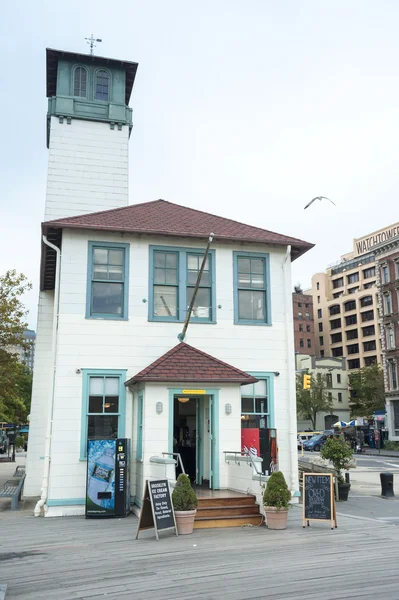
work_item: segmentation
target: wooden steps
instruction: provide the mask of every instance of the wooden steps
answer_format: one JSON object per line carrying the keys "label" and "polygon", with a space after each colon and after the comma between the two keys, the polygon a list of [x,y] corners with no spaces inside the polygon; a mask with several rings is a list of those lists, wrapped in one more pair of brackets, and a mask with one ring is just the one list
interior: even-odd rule
{"label": "wooden steps", "polygon": [[259,510],[259,506],[256,502],[256,497],[252,495],[244,495],[235,494],[228,497],[228,490],[224,496],[217,497],[199,497],[197,511],[194,524],[194,529],[207,528],[230,527],[239,527],[245,525],[259,526],[263,520]]}

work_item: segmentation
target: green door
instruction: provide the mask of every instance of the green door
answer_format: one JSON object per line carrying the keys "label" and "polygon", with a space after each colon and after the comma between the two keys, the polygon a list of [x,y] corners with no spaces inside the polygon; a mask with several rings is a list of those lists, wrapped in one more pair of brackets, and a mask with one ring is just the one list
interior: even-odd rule
{"label": "green door", "polygon": [[196,401],[196,484],[201,486],[203,477],[203,441],[204,419],[204,406],[202,398],[197,398]]}
{"label": "green door", "polygon": [[214,403],[213,396],[209,396],[209,474],[210,472],[209,481],[209,488],[213,490],[214,480],[214,442],[213,411]]}

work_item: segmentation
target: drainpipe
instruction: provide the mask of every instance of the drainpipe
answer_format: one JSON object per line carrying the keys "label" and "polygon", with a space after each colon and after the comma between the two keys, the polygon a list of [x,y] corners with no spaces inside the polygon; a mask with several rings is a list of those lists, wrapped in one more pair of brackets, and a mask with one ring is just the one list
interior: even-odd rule
{"label": "drainpipe", "polygon": [[[289,442],[289,452],[291,469],[291,478],[290,485],[292,497],[297,490],[297,483],[295,473],[297,473],[298,465],[296,451],[294,454],[293,442],[294,438],[296,444],[296,416],[295,377],[295,367],[293,361],[293,357],[287,356],[288,391],[289,397],[288,414],[289,424],[288,428]],[[290,295],[290,289],[288,289],[290,282],[289,274],[287,268],[287,262],[291,255],[291,245],[288,245],[282,266],[284,281],[284,294],[285,316],[287,346],[290,347],[289,341],[293,336],[293,327],[292,320],[288,317],[292,312],[292,300],[288,306]]]}
{"label": "drainpipe", "polygon": [[47,421],[45,442],[44,471],[41,492],[41,497],[35,506],[34,511],[34,517],[40,516],[42,508],[46,502],[48,494],[50,465],[51,455],[52,426],[53,422],[54,396],[55,384],[56,362],[57,333],[58,327],[59,305],[60,271],[60,264],[61,254],[60,249],[48,241],[47,237],[43,235],[43,242],[56,252],[56,266],[53,313],[52,335],[51,356],[51,368],[50,375],[51,377],[48,401],[48,416]]}

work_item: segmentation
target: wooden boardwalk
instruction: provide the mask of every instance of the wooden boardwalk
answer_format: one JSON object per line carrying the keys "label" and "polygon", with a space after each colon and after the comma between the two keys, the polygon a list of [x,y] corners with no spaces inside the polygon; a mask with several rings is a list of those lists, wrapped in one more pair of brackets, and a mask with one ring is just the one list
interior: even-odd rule
{"label": "wooden boardwalk", "polygon": [[8,510],[0,511],[1,540],[0,553],[0,584],[7,584],[6,600],[86,600],[147,599],[175,600],[212,599],[240,600],[259,599],[331,600],[376,597],[386,600],[399,600],[399,529],[396,525],[345,517],[339,518],[339,529],[331,532],[326,524],[315,524],[308,530],[301,529],[301,510],[295,506],[290,512],[288,530],[279,532],[268,531],[265,527],[247,527],[234,529],[196,530],[193,535],[176,537],[164,531],[158,543],[150,531],[142,533],[139,540],[134,540],[138,520],[134,517],[111,520],[86,520],[82,517],[56,518],[35,518],[26,510],[12,513]]}

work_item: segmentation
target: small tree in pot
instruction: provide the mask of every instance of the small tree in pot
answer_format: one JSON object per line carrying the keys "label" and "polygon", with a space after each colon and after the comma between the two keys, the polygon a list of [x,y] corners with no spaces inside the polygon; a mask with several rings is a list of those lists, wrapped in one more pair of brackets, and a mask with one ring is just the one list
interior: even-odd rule
{"label": "small tree in pot", "polygon": [[339,500],[347,501],[350,487],[350,484],[345,482],[342,472],[344,470],[348,470],[354,466],[353,461],[353,450],[349,443],[345,442],[341,436],[338,438],[329,438],[322,447],[320,453],[323,459],[330,460],[336,471],[338,480]]}
{"label": "small tree in pot", "polygon": [[285,478],[282,472],[277,471],[272,473],[267,483],[263,498],[263,503],[267,521],[267,528],[277,530],[286,529],[287,525],[289,502],[291,498],[291,493],[288,488]]}
{"label": "small tree in pot", "polygon": [[172,498],[176,519],[177,529],[179,534],[189,534],[193,532],[194,520],[196,513],[196,509],[198,502],[196,495],[191,485],[189,477],[185,474],[180,474],[177,479],[175,488],[172,494]]}

